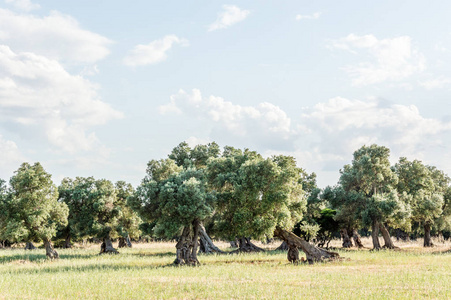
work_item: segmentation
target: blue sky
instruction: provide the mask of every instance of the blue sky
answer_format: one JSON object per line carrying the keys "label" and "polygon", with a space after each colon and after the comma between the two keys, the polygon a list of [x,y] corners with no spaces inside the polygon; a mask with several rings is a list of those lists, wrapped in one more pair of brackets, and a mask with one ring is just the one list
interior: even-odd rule
{"label": "blue sky", "polygon": [[317,174],[320,186],[336,184],[340,168],[352,161],[352,153],[362,145],[375,143],[389,147],[393,164],[402,156],[421,160],[451,174],[451,68],[451,25],[448,14],[451,4],[446,1],[376,1],[209,1],[54,1],[0,0],[0,163],[0,177],[7,180],[23,161],[40,161],[58,184],[63,177],[87,176],[128,181],[137,186],[144,175],[148,160],[164,158],[179,142],[186,140],[192,145],[213,141],[226,145],[257,150],[264,155],[283,154],[295,156],[300,167]]}

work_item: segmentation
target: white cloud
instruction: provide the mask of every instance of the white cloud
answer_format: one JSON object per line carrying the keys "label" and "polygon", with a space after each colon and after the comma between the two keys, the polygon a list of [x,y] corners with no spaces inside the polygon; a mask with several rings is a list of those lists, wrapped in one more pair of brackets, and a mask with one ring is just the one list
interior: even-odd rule
{"label": "white cloud", "polygon": [[243,10],[236,6],[232,5],[223,5],[223,11],[217,15],[218,17],[215,22],[209,25],[208,31],[212,31],[220,29],[224,29],[232,25],[242,21],[250,14],[250,10]]}
{"label": "white cloud", "polygon": [[19,150],[16,144],[12,141],[6,140],[0,134],[0,151],[1,155],[0,164],[0,178],[5,180],[11,176],[12,176],[13,171],[23,162],[27,160]]}
{"label": "white cloud", "polygon": [[159,107],[160,114],[174,114],[179,115],[183,114],[194,117],[208,124],[212,131],[219,132],[230,135],[240,139],[246,139],[255,144],[262,143],[270,143],[274,144],[278,142],[291,143],[290,138],[297,134],[291,125],[291,120],[284,111],[277,106],[267,102],[261,103],[255,106],[241,106],[225,100],[216,96],[202,97],[201,92],[194,88],[190,94],[181,89],[177,94],[171,96],[170,101],[167,105],[163,105]]}
{"label": "white cloud", "polygon": [[40,5],[33,3],[29,0],[5,0],[5,3],[10,4],[11,4],[18,9],[22,10],[27,12],[32,10],[39,9],[40,7]]}
{"label": "white cloud", "polygon": [[[403,156],[422,159],[439,147],[451,147],[449,135],[451,128],[451,122],[424,117],[416,106],[395,104],[373,98],[362,100],[352,100],[341,97],[336,97],[310,108],[302,108],[304,113],[292,118],[278,106],[265,102],[252,106],[245,106],[233,103],[216,96],[203,97],[199,90],[195,89],[190,92],[181,90],[170,98],[169,104],[160,107],[160,113],[168,116],[173,115],[178,119],[185,118],[184,122],[189,122],[191,128],[199,128],[206,141],[222,141],[234,145],[243,145],[269,155],[279,153],[295,156],[299,164],[310,172],[314,170],[327,179],[320,184],[338,179],[338,170],[351,161],[353,152],[365,144],[370,145],[374,143],[390,148],[394,159]],[[191,144],[204,140],[191,137]]]}
{"label": "white cloud", "polygon": [[316,104],[311,112],[302,116],[302,122],[319,137],[318,145],[325,150],[332,145],[335,153],[350,154],[364,144],[378,143],[387,146],[397,153],[408,155],[420,152],[426,147],[435,147],[443,142],[442,134],[451,130],[451,123],[423,117],[416,106],[412,105],[408,106],[395,104],[385,104],[374,99],[366,101],[347,99],[339,97],[331,99],[325,103]]}
{"label": "white cloud", "polygon": [[310,15],[305,15],[297,14],[296,16],[296,20],[301,20],[305,19],[310,20],[314,20],[319,19],[320,15],[321,17],[321,12],[316,12]]}
{"label": "white cloud", "polygon": [[346,37],[332,42],[332,48],[347,50],[355,54],[359,54],[362,49],[368,54],[370,61],[362,62],[356,65],[345,66],[345,70],[352,78],[353,85],[366,85],[384,82],[385,81],[399,81],[408,77],[416,73],[422,72],[426,67],[425,58],[412,44],[411,38],[407,36],[403,36],[389,39],[378,39],[372,35],[368,35],[360,36],[351,34]]}
{"label": "white cloud", "polygon": [[124,59],[124,64],[130,66],[136,66],[154,64],[158,63],[167,59],[167,52],[171,49],[173,45],[178,44],[182,46],[188,46],[189,44],[186,39],[182,39],[174,35],[168,35],[163,38],[158,40],[153,41],[146,45],[138,45],[134,47]]}
{"label": "white cloud", "polygon": [[433,89],[437,89],[447,87],[445,86],[450,86],[451,82],[451,78],[442,77],[438,77],[440,78],[437,78],[420,82],[420,85],[429,90]]}
{"label": "white cloud", "polygon": [[29,51],[49,58],[72,63],[92,63],[102,59],[109,54],[108,46],[112,43],[109,39],[98,34],[82,29],[74,18],[55,11],[51,12],[49,16],[39,17],[27,14],[16,14],[8,10],[0,9],[0,43],[6,44],[15,51],[20,52]]}
{"label": "white cloud", "polygon": [[211,141],[210,139],[206,138],[200,138],[192,136],[191,136],[185,140],[191,148],[193,148],[198,145],[200,144],[204,145],[210,143]]}
{"label": "white cloud", "polygon": [[91,150],[100,146],[94,132],[89,132],[90,127],[103,124],[110,120],[122,117],[122,113],[115,110],[106,103],[101,101],[96,92],[97,86],[81,76],[75,76],[68,73],[57,61],[31,53],[16,53],[6,46],[0,46],[0,115],[2,115],[2,121],[9,129],[14,128],[21,135],[31,132],[35,133],[37,137],[46,138],[50,144],[70,153],[83,150]]}

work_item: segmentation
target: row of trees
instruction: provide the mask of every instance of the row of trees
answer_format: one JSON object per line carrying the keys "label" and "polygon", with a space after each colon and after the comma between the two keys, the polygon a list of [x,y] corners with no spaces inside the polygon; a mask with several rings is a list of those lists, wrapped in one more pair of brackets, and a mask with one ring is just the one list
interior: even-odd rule
{"label": "row of trees", "polygon": [[119,238],[125,244],[130,241],[130,236],[135,237],[139,236],[139,225],[141,221],[136,213],[130,209],[126,202],[127,198],[135,192],[130,184],[120,181],[115,184],[105,179],[97,180],[91,177],[87,178],[78,177],[74,179],[65,178],[57,189],[50,176],[38,162],[33,165],[24,162],[11,178],[8,188],[4,180],[0,181],[0,240],[11,242],[26,242],[26,249],[34,249],[32,242],[43,241],[46,251],[46,255],[51,258],[58,258],[58,254],[53,247],[51,240],[56,237],[65,239],[65,247],[71,247],[71,239],[81,240],[90,237],[95,237],[102,240],[101,253],[117,252],[112,246],[111,238]]}
{"label": "row of trees", "polygon": [[381,247],[378,236],[380,231],[384,240],[384,248],[396,248],[391,238],[389,229],[397,229],[403,233],[409,233],[415,228],[423,227],[424,247],[432,247],[431,229],[438,233],[451,230],[451,195],[450,178],[443,172],[432,166],[425,165],[419,160],[410,161],[403,157],[392,167],[389,161],[389,149],[382,146],[372,145],[362,147],[355,152],[352,164],[343,166],[339,182],[335,187],[328,187],[322,191],[319,197],[338,212],[334,218],[341,224],[345,247],[353,244],[348,237],[356,235],[356,229],[370,227],[374,249],[380,249]]}
{"label": "row of trees", "polygon": [[57,259],[58,255],[51,245],[52,238],[64,239],[67,248],[72,241],[95,237],[102,240],[101,253],[117,253],[112,244],[112,239],[119,238],[120,246],[130,246],[130,238],[138,238],[141,229],[150,228],[153,236],[168,239],[177,238],[175,264],[198,265],[197,252],[223,252],[213,244],[211,237],[237,241],[238,252],[261,251],[250,239],[267,239],[276,236],[284,241],[280,248],[288,249],[288,259],[293,262],[299,261],[299,248],[304,251],[309,262],[338,257],[336,253],[325,250],[308,242],[315,238],[323,244],[339,230],[345,247],[352,245],[351,236],[357,246],[361,246],[358,230],[371,228],[374,249],[380,249],[379,232],[383,235],[386,248],[395,248],[389,233],[396,228],[407,233],[420,226],[424,229],[425,246],[431,246],[431,230],[438,232],[451,229],[451,191],[448,176],[434,167],[423,165],[419,160],[409,161],[402,157],[396,165],[390,166],[389,149],[376,145],[364,146],[355,152],[353,162],[342,169],[338,185],[321,190],[317,187],[315,173],[309,174],[297,166],[293,157],[281,155],[265,158],[256,152],[226,146],[222,151],[216,142],[191,148],[185,141],[173,149],[167,159],[153,160],[148,163],[145,177],[135,191],[131,185],[121,181],[114,184],[108,180],[89,178],[64,179],[57,188],[39,163],[32,165],[25,163],[16,171],[8,187],[4,181],[0,181],[0,239],[14,242],[25,241],[30,248],[33,241],[43,241],[49,257]]}
{"label": "row of trees", "polygon": [[297,167],[294,158],[281,155],[265,159],[255,151],[242,150],[227,146],[222,152],[217,144],[199,145],[191,149],[187,143],[180,143],[171,153],[167,159],[149,161],[146,176],[129,202],[144,220],[156,223],[154,231],[157,236],[171,238],[182,232],[176,246],[177,252],[176,264],[185,264],[194,265],[198,264],[197,254],[199,245],[202,251],[219,251],[212,243],[209,235],[222,239],[238,241],[238,251],[243,252],[263,250],[253,244],[250,237],[260,239],[276,235],[287,242],[292,253],[292,261],[299,261],[298,248],[306,252],[309,262],[337,256],[337,254],[320,249],[289,233],[302,218],[306,207],[306,193],[303,189],[303,182],[311,178],[303,170]]}

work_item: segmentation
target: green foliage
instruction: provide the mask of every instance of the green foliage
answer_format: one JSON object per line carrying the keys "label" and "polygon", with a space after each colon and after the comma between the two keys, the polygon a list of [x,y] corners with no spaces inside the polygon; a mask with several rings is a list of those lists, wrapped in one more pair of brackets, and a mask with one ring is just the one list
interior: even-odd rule
{"label": "green foliage", "polygon": [[207,175],[210,185],[218,194],[218,203],[216,207],[215,228],[218,235],[225,238],[232,238],[246,236],[252,236],[259,239],[265,236],[272,236],[276,226],[290,229],[300,220],[305,209],[306,201],[300,180],[301,169],[297,168],[294,158],[286,156],[276,156],[268,159],[264,159],[254,151],[235,149],[231,147],[225,147],[222,157],[209,160],[207,167]]}
{"label": "green foliage", "polygon": [[117,200],[115,204],[120,210],[116,230],[120,236],[125,237],[129,236],[131,238],[138,238],[141,232],[139,227],[142,222],[141,218],[138,215],[128,204],[127,199],[133,196],[135,191],[132,185],[123,181],[118,181],[115,185],[116,192],[116,196]]}
{"label": "green foliage", "polygon": [[354,190],[363,193],[365,196],[370,197],[375,194],[389,192],[395,188],[398,182],[396,174],[391,170],[389,158],[390,150],[386,147],[373,144],[370,146],[363,146],[354,152],[352,165],[345,165],[343,170],[340,170],[341,175],[340,179],[340,183],[346,191]]}
{"label": "green foliage", "polygon": [[115,186],[109,181],[104,179],[96,180],[92,177],[84,178],[78,176],[75,180],[68,178],[64,178],[59,188],[60,196],[60,200],[68,205],[69,209],[69,228],[71,236],[82,238],[95,236],[99,238],[114,237],[118,235],[117,229],[121,210],[117,202],[116,191]]}
{"label": "green foliage", "polygon": [[220,149],[217,143],[213,142],[205,145],[196,145],[192,150],[186,142],[181,142],[178,146],[174,148],[169,156],[171,160],[175,161],[176,165],[181,167],[188,168],[193,167],[198,169],[205,168],[210,158],[214,158],[219,157],[220,153]]}
{"label": "green foliage", "polygon": [[446,200],[445,196],[449,188],[450,178],[439,170],[434,167],[423,165],[421,161],[416,160],[410,161],[403,157],[399,161],[393,168],[399,177],[398,190],[410,205],[412,208],[412,221],[431,225],[436,224],[440,227],[446,228],[448,222],[446,221],[448,213],[446,209]]}
{"label": "green foliage", "polygon": [[330,200],[338,210],[337,219],[341,219],[343,215],[350,214],[355,215],[360,213],[363,224],[368,225],[375,220],[379,222],[386,223],[394,227],[407,228],[409,223],[404,221],[410,217],[410,205],[404,202],[398,196],[395,188],[398,184],[398,178],[395,172],[391,169],[389,159],[389,149],[385,147],[374,144],[368,147],[364,146],[354,152],[354,158],[351,165],[345,165],[343,170],[340,170],[341,175],[340,182],[343,191],[337,190],[338,199]]}
{"label": "green foliage", "polygon": [[[11,241],[32,241],[49,240],[55,236],[58,226],[67,224],[68,208],[66,204],[58,202],[58,191],[51,179],[51,175],[46,172],[39,162],[32,165],[24,162],[10,179],[10,190],[8,196],[3,192],[1,196],[3,200],[2,208],[6,210],[6,225],[3,233],[3,237]],[[4,191],[4,184],[2,189]]]}
{"label": "green foliage", "polygon": [[175,237],[184,226],[190,226],[196,220],[201,221],[210,216],[213,212],[214,203],[216,198],[214,193],[208,191],[203,171],[189,168],[176,173],[174,173],[165,178],[158,181],[149,173],[137,190],[134,197],[129,198],[129,203],[140,215],[145,220],[149,222],[156,222],[154,229],[156,235],[170,238]]}
{"label": "green foliage", "polygon": [[366,199],[363,194],[353,190],[345,191],[342,186],[331,187],[329,186],[323,190],[321,194],[321,198],[328,203],[329,203],[330,207],[336,211],[334,218],[338,223],[339,227],[357,229],[361,227],[362,221],[361,208],[366,206]]}
{"label": "green foliage", "polygon": [[151,160],[147,165],[146,171],[147,175],[143,180],[147,182],[152,180],[158,182],[166,179],[173,174],[180,172],[184,168],[177,165],[175,161],[171,159],[162,159],[160,160]]}
{"label": "green foliage", "polygon": [[301,237],[303,237],[306,241],[310,241],[316,238],[321,228],[319,224],[309,223],[305,221],[301,221],[303,222],[300,222],[298,226],[299,226],[298,230],[296,230],[293,232]]}

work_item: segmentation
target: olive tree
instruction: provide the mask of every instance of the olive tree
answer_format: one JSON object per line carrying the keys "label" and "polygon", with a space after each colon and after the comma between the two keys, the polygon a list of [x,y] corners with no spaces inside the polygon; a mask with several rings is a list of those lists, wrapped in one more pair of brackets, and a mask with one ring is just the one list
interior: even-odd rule
{"label": "olive tree", "polygon": [[431,227],[435,225],[442,215],[445,207],[445,201],[444,196],[447,190],[449,182],[449,178],[442,172],[433,167],[426,166],[419,160],[409,161],[404,157],[393,167],[399,178],[398,186],[398,191],[409,201],[412,208],[412,220],[421,223],[424,229],[424,247],[430,247],[433,245],[431,239]]}
{"label": "olive tree", "polygon": [[117,199],[116,204],[120,209],[120,213],[118,218],[117,231],[119,235],[119,248],[126,247],[132,247],[131,238],[138,238],[140,234],[140,230],[139,227],[142,222],[140,218],[136,212],[128,205],[127,200],[128,198],[133,196],[134,192],[134,189],[132,185],[123,181],[118,181],[115,185]]}
{"label": "olive tree", "polygon": [[389,159],[390,150],[385,147],[374,144],[370,146],[363,146],[354,152],[352,164],[343,166],[345,167],[340,171],[341,174],[339,182],[345,191],[358,193],[361,196],[354,199],[359,199],[358,207],[363,223],[371,226],[372,232],[373,249],[377,250],[381,248],[378,237],[380,230],[384,239],[386,248],[395,248],[387,228],[388,225],[395,226],[406,226],[405,222],[410,216],[410,207],[398,197],[396,186],[398,183],[398,178],[395,172],[391,170]]}
{"label": "olive tree", "polygon": [[169,238],[179,237],[176,247],[176,258],[174,262],[177,265],[199,265],[197,254],[198,250],[199,228],[202,221],[211,216],[216,198],[214,193],[208,190],[203,171],[192,168],[185,169],[177,166],[174,160],[166,159],[167,160],[153,161],[149,162],[146,176],[137,190],[134,197],[129,197],[129,203],[140,215],[146,221],[155,223],[154,231],[157,236]]}
{"label": "olive tree", "polygon": [[[186,142],[182,142],[172,150],[168,157],[175,162],[177,166],[186,169],[193,169],[204,170],[208,163],[209,159],[219,157],[221,152],[218,144],[214,142],[203,145],[204,144],[199,144],[191,148]],[[199,233],[200,243],[199,252],[210,254],[215,253],[225,253],[217,247],[213,242],[206,230],[204,224],[211,230],[212,226],[214,225],[209,218],[207,220],[203,220],[199,226]]]}
{"label": "olive tree", "polygon": [[120,209],[117,203],[116,189],[111,181],[104,179],[96,180],[92,177],[85,178],[81,177],[77,177],[76,179],[64,178],[59,188],[60,194],[60,200],[69,205],[69,233],[74,236],[81,237],[96,237],[103,240],[100,253],[118,253],[116,249],[113,247],[111,239],[118,237],[118,220],[120,213]]}
{"label": "olive tree", "polygon": [[300,221],[305,210],[306,200],[300,179],[301,169],[297,168],[293,157],[285,156],[276,156],[265,159],[255,152],[247,149],[243,151],[232,147],[225,147],[222,157],[209,160],[207,167],[207,175],[212,189],[216,190],[218,199],[216,209],[215,223],[219,236],[226,238],[239,238],[239,251],[252,251],[259,250],[250,241],[248,237],[262,238],[266,236],[276,236],[287,242],[289,248],[288,259],[293,262],[299,262],[298,247],[306,253],[308,261],[321,260],[325,257],[337,256],[336,254],[317,248],[289,232],[296,223]]}
{"label": "olive tree", "polygon": [[28,163],[23,163],[10,179],[10,192],[6,201],[7,219],[5,231],[8,238],[13,241],[23,241],[30,242],[43,240],[46,251],[46,256],[52,259],[60,257],[54,248],[50,240],[56,235],[57,227],[67,224],[68,209],[67,205],[58,201],[58,191],[51,179],[51,175],[44,170],[40,163],[36,163],[32,165]]}

